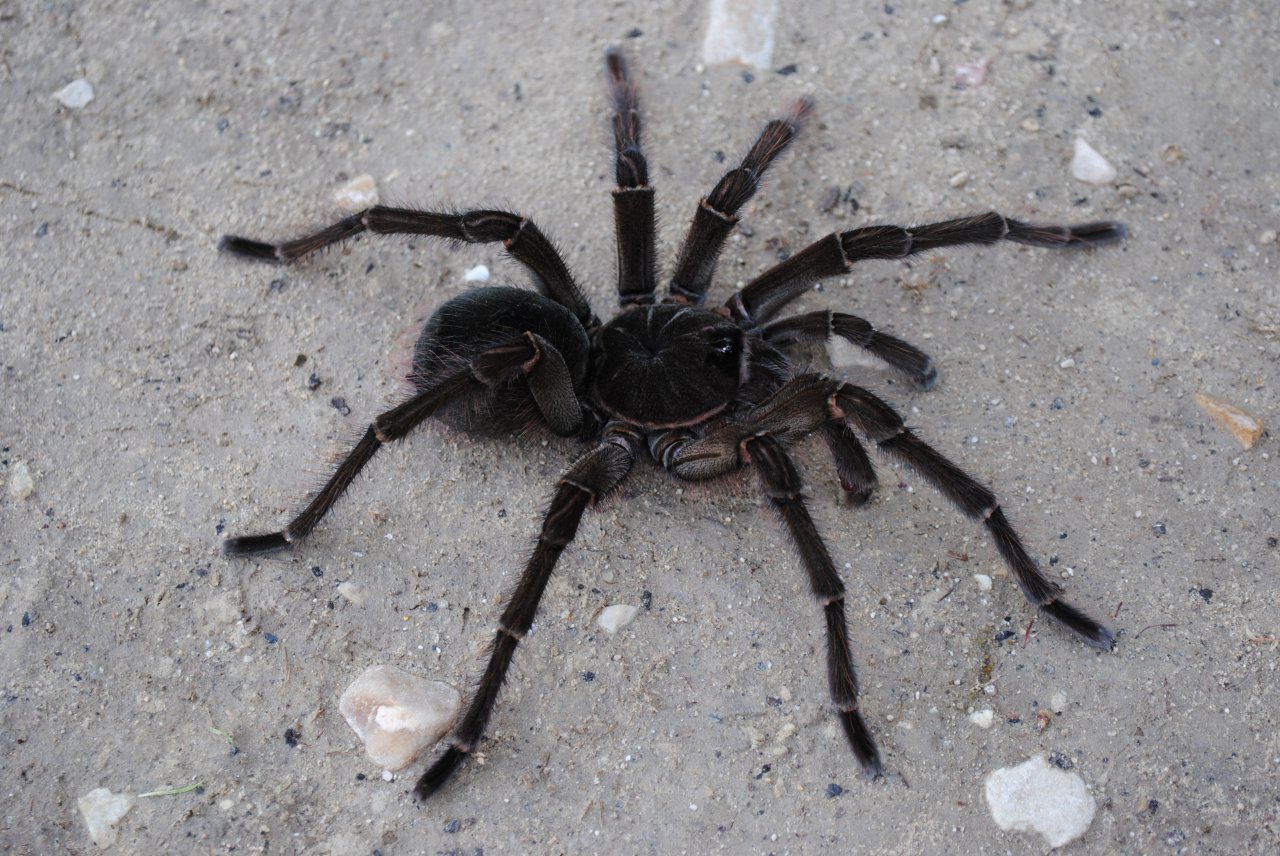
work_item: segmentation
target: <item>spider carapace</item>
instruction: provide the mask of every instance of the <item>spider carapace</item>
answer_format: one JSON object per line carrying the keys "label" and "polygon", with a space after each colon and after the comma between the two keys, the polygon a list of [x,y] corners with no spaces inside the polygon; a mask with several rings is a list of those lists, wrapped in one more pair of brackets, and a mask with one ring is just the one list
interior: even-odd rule
{"label": "spider carapace", "polygon": [[612,111],[616,188],[613,192],[620,313],[601,324],[552,243],[525,217],[504,211],[439,212],[375,206],[300,239],[274,244],[228,235],[221,249],[247,258],[287,263],[361,233],[426,235],[466,243],[499,243],[528,272],[537,291],[510,287],[479,288],[447,301],[427,322],[417,342],[410,378],[412,392],[403,402],[378,416],[302,512],[277,533],[228,538],[223,552],[240,557],[285,548],[307,536],[378,450],[434,415],[468,431],[521,428],[534,421],[562,436],[580,436],[590,447],[558,481],[535,548],[500,618],[486,668],[447,740],[447,747],[416,785],[418,797],[428,797],[476,750],[518,645],[528,632],[559,555],[573,539],[585,509],[619,486],[639,458],[646,458],[681,480],[709,480],[751,465],[769,504],[792,541],[825,620],[831,701],[854,753],[870,780],[883,772],[877,745],[859,712],[858,689],[844,609],[844,586],[810,514],[790,448],[812,434],[827,446],[841,485],[852,505],[867,502],[877,478],[864,442],[911,466],[968,516],[981,522],[1030,604],[1089,644],[1108,651],[1114,642],[1110,630],[1060,598],[1061,588],[1041,573],[991,491],[916,436],[890,406],[867,389],[800,367],[795,348],[841,337],[879,359],[922,390],[932,387],[937,374],[928,355],[853,315],[827,309],[776,317],[821,279],[845,274],[860,260],[901,258],[954,245],[1008,241],[1048,248],[1088,247],[1118,240],[1126,234],[1122,224],[1032,225],[992,213],[912,227],[877,225],[829,234],[759,275],[714,309],[705,305],[720,251],[766,171],[802,129],[813,110],[809,99],[799,99],[783,117],[770,121],[742,160],[699,202],[663,297],[656,296],[654,196],[642,147],[637,94],[621,53],[611,49],[605,56]]}

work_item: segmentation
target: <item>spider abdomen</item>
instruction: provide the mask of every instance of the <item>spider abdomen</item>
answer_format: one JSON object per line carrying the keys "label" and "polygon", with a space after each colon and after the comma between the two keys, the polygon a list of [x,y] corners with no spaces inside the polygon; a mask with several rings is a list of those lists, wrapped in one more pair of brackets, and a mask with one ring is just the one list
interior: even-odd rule
{"label": "spider abdomen", "polygon": [[[583,326],[565,307],[536,292],[513,287],[497,286],[472,290],[447,301],[427,320],[416,343],[410,381],[420,392],[431,378],[468,364],[487,351],[507,345],[525,345],[529,333],[552,345],[562,358],[575,391],[582,392],[588,370],[589,339]],[[468,431],[485,432],[521,428],[538,419],[538,411],[525,379],[518,372],[498,383],[486,383],[476,376],[471,391],[446,407],[439,415],[445,422]]]}

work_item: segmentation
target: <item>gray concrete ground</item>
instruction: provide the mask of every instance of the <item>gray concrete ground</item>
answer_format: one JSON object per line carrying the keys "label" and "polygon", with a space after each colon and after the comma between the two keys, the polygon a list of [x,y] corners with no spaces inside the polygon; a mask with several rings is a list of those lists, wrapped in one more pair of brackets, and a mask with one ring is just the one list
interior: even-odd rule
{"label": "gray concrete ground", "polygon": [[[1276,461],[1270,436],[1246,452],[1193,403],[1202,390],[1277,421],[1280,15],[1272,4],[1239,2],[783,2],[772,73],[700,64],[703,3],[585,4],[564,12],[494,3],[230,3],[0,3],[0,366],[0,675],[0,849],[13,853],[94,853],[75,800],[95,787],[133,793],[202,782],[202,791],[144,799],[121,821],[116,853],[1036,853],[1048,849],[1039,835],[998,830],[982,797],[987,773],[1044,751],[1085,779],[1099,809],[1077,853],[1274,853],[1278,845]],[[667,264],[696,202],[768,117],[802,92],[815,96],[819,116],[751,206],[723,261],[717,295],[822,234],[871,222],[919,222],[994,208],[1027,220],[1123,219],[1132,232],[1124,245],[1076,255],[1005,245],[862,265],[802,302],[851,310],[930,350],[943,371],[936,390],[917,394],[877,372],[855,375],[900,406],[918,432],[994,486],[1045,568],[1063,577],[1071,599],[1117,628],[1116,652],[1098,654],[1033,616],[985,537],[913,473],[882,462],[882,489],[869,508],[843,509],[821,445],[801,448],[815,515],[845,576],[866,714],[885,751],[888,781],[865,785],[833,719],[825,686],[822,621],[785,539],[749,476],[711,487],[680,487],[646,465],[584,527],[564,557],[489,730],[482,758],[425,806],[408,796],[416,768],[386,783],[336,711],[340,690],[373,662],[468,686],[573,443],[540,437],[480,441],[431,425],[380,458],[314,538],[285,558],[234,562],[218,555],[219,536],[277,526],[327,471],[326,459],[401,392],[397,346],[420,313],[463,289],[462,272],[479,262],[518,282],[522,275],[493,248],[452,248],[421,240],[362,240],[291,270],[250,265],[215,253],[224,231],[285,237],[334,217],[333,192],[352,176],[372,174],[387,201],[428,206],[511,205],[555,236],[601,314],[614,307],[608,142],[600,51],[624,44],[641,82]],[[1120,170],[1112,185],[1083,185],[1068,170],[1075,135],[1082,134]],[[647,590],[651,607],[615,638],[592,621],[605,604],[639,603]],[[70,111],[51,94],[80,76],[93,83],[94,101]],[[955,89],[952,68],[989,57],[984,85]],[[363,606],[336,594],[347,579],[364,589]],[[997,715],[987,731],[966,716],[987,706]],[[1060,692],[1064,710],[1038,718]],[[984,595],[973,574],[997,578]]]}

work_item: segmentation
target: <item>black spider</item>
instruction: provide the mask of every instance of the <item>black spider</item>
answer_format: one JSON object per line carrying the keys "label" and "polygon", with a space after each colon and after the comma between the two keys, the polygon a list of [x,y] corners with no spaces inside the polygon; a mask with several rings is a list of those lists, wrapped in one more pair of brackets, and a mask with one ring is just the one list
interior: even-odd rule
{"label": "black spider", "polygon": [[827,624],[830,693],[848,741],[870,780],[882,774],[879,752],[858,710],[858,690],[844,611],[844,586],[809,513],[789,448],[808,435],[819,433],[830,450],[843,489],[853,504],[866,503],[877,480],[859,434],[914,468],[969,516],[982,521],[1028,601],[1091,645],[1109,651],[1114,637],[1106,627],[1059,599],[1060,587],[1040,572],[991,492],[912,433],[892,407],[865,389],[815,373],[799,373],[790,354],[794,346],[842,337],[882,360],[923,390],[933,386],[937,373],[928,355],[855,316],[826,310],[772,319],[821,279],[844,274],[862,259],[897,259],[951,245],[1008,240],[1040,247],[1084,247],[1119,240],[1126,234],[1122,224],[1030,225],[992,213],[915,227],[871,226],[828,235],[763,273],[716,308],[702,307],[723,244],[771,163],[798,134],[813,110],[809,99],[798,99],[786,116],[768,123],[739,166],[728,171],[695,211],[664,300],[656,300],[654,194],[642,149],[637,95],[620,52],[605,52],[611,99],[617,188],[613,192],[621,312],[606,324],[598,320],[552,243],[527,219],[505,211],[432,212],[375,206],[301,239],[273,244],[228,235],[219,244],[224,251],[254,259],[288,263],[363,232],[427,235],[466,243],[498,243],[533,276],[538,292],[506,287],[477,288],[445,303],[427,322],[415,346],[409,399],[377,417],[310,504],[280,532],[227,539],[223,552],[240,557],[284,548],[307,536],[378,450],[434,415],[466,430],[504,430],[539,422],[560,436],[580,435],[593,447],[561,477],[531,557],[501,616],[486,671],[449,738],[449,746],[415,786],[421,799],[435,792],[477,747],[518,645],[530,627],[558,557],[574,537],[585,508],[617,487],[644,454],[680,480],[714,479],[750,464],[795,545]]}

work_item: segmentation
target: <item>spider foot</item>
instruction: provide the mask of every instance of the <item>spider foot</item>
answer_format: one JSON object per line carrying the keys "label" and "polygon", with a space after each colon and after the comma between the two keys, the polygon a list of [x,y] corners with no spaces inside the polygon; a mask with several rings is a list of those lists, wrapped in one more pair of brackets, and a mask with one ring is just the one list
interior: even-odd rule
{"label": "spider foot", "polygon": [[451,746],[421,777],[414,788],[415,795],[419,801],[424,801],[434,794],[451,776],[464,760],[467,754],[455,746]]}
{"label": "spider foot", "polygon": [[246,258],[262,261],[278,262],[282,261],[278,255],[276,245],[236,236],[226,235],[219,240],[218,247],[219,251]]}
{"label": "spider foot", "polygon": [[1007,219],[1009,230],[1005,237],[1009,240],[1027,245],[1051,248],[1080,247],[1090,247],[1113,243],[1124,239],[1127,235],[1127,227],[1122,223],[1111,221],[1098,221],[1066,226],[1029,224]]}
{"label": "spider foot", "polygon": [[1105,651],[1111,651],[1115,643],[1115,636],[1110,630],[1081,611],[1062,601],[1055,600],[1039,606],[1041,611],[1066,627],[1088,644]]}
{"label": "spider foot", "polygon": [[235,537],[226,539],[222,544],[222,554],[230,556],[249,556],[265,554],[288,548],[290,544],[283,531],[266,534]]}
{"label": "spider foot", "polygon": [[863,770],[868,782],[873,782],[883,777],[884,772],[878,750],[868,728],[856,709],[840,711],[839,717],[847,738]]}

